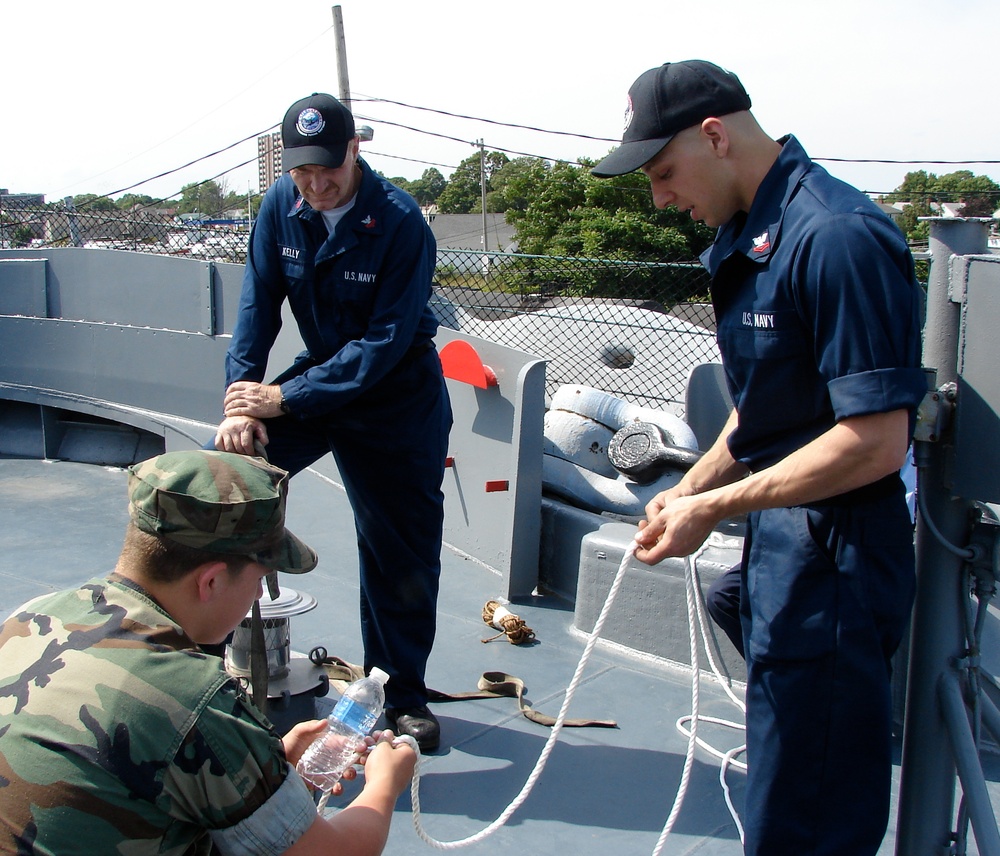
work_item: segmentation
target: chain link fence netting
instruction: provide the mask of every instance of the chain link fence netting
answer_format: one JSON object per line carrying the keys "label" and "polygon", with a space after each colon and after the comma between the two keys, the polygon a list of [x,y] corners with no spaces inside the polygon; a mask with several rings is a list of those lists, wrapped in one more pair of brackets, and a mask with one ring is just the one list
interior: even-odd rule
{"label": "chain link fence netting", "polygon": [[[687,378],[694,365],[720,361],[715,342],[713,312],[708,300],[708,278],[698,261],[679,262],[571,258],[440,249],[431,306],[444,326],[546,359],[546,396],[565,383],[592,387],[639,405],[661,408],[683,416]],[[58,205],[0,211],[0,246],[78,246],[177,255],[241,264],[246,261],[248,222],[185,218],[138,206],[132,210],[72,210]]]}
{"label": "chain link fence netting", "polygon": [[443,325],[546,359],[546,391],[549,396],[562,384],[590,386],[639,405],[662,408],[683,416],[688,374],[696,364],[720,361],[715,341],[713,307],[707,302],[708,277],[698,262],[653,262],[518,255],[439,250],[433,308]]}

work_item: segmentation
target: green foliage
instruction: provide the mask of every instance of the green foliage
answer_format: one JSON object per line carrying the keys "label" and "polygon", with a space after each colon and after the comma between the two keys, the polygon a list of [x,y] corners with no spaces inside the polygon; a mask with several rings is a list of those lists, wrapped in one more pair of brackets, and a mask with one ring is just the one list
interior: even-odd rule
{"label": "green foliage", "polygon": [[140,206],[144,208],[153,208],[160,205],[161,201],[150,196],[130,193],[126,193],[114,202],[119,210],[130,210],[136,206]]}
{"label": "green foliage", "polygon": [[527,289],[538,282],[565,295],[643,299],[652,293],[675,295],[678,300],[705,295],[708,284],[701,272],[663,263],[672,261],[691,262],[712,242],[713,231],[691,220],[689,216],[674,209],[659,211],[653,205],[647,179],[640,173],[601,180],[590,174],[591,162],[575,165],[563,162],[552,163],[536,158],[520,158],[507,164],[491,178],[495,189],[506,204],[506,218],[515,228],[519,250],[527,255],[606,260],[602,265],[566,264],[560,275],[540,274],[541,262],[529,263],[521,287]]}
{"label": "green foliage", "polygon": [[530,202],[534,186],[544,179],[545,173],[549,166],[548,162],[538,158],[528,157],[520,157],[506,163],[491,175],[490,180],[491,189],[487,196],[488,211],[498,213],[525,210]]}
{"label": "green foliage", "polygon": [[198,213],[208,216],[222,207],[222,194],[216,182],[209,181],[184,185],[178,205],[178,213],[185,214]]}
{"label": "green foliage", "polygon": [[118,209],[114,201],[106,196],[100,196],[88,193],[89,194],[80,194],[73,197],[73,206],[78,211],[117,211]]}
{"label": "green foliage", "polygon": [[25,247],[29,245],[33,237],[32,229],[25,225],[17,225],[12,229],[11,236],[11,244],[15,247]]}
{"label": "green foliage", "polygon": [[440,171],[433,167],[425,170],[420,179],[408,183],[406,189],[417,201],[421,205],[427,205],[436,202],[447,186],[448,182]]}
{"label": "green foliage", "polygon": [[389,177],[380,172],[376,173],[382,177],[386,178],[389,182],[403,190],[412,194],[410,187],[412,182],[404,177],[400,176],[394,177]]}
{"label": "green foliage", "polygon": [[1000,186],[987,176],[976,176],[969,170],[961,170],[940,176],[921,170],[907,173],[902,184],[884,198],[888,203],[903,202],[909,203],[904,209],[897,221],[910,243],[927,243],[929,228],[928,223],[919,221],[920,217],[934,216],[940,211],[935,208],[942,203],[965,203],[960,214],[967,217],[989,217],[1000,205]]}
{"label": "green foliage", "polygon": [[516,173],[508,178],[504,169],[495,179],[512,203],[507,209],[507,219],[516,227],[518,244],[522,252],[543,255],[574,255],[595,258],[629,258],[643,260],[694,260],[711,242],[714,232],[676,209],[657,210],[652,202],[647,179],[640,172],[608,179],[599,179],[590,174],[590,162],[578,166],[566,163],[551,165],[537,159],[521,159],[510,164],[517,164]]}
{"label": "green foliage", "polygon": [[906,237],[909,244],[926,244],[929,240],[929,223],[920,219],[934,215],[929,202],[919,199],[908,204],[896,219],[897,224]]}
{"label": "green foliage", "polygon": [[492,189],[492,176],[510,161],[502,152],[490,151],[481,156],[479,152],[464,159],[455,170],[437,199],[441,213],[482,213],[482,202],[483,182],[485,178],[487,195]]}
{"label": "green foliage", "polygon": [[474,171],[469,158],[462,162],[453,173],[446,188],[438,198],[438,204],[442,213],[468,213],[472,211],[473,207],[481,198],[481,189],[479,175],[479,159],[477,154]]}

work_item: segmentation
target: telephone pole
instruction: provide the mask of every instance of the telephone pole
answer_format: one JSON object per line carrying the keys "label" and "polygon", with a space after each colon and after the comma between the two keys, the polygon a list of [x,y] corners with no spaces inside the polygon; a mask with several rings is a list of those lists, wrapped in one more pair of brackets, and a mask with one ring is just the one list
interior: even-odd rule
{"label": "telephone pole", "polygon": [[352,113],[350,88],[346,49],[346,42],[341,5],[333,5],[332,10],[333,20],[336,37],[337,66],[339,90],[339,99]]}

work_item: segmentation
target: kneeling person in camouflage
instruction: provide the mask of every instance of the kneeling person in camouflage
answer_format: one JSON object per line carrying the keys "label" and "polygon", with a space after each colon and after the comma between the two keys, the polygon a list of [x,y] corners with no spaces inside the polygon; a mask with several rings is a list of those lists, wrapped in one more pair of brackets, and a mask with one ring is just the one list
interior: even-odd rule
{"label": "kneeling person in camouflage", "polygon": [[0,626],[0,852],[67,855],[76,853],[245,854],[382,853],[396,799],[411,778],[416,756],[410,748],[382,740],[365,760],[366,787],[350,805],[329,821],[317,816],[311,794],[292,766],[323,725],[322,720],[300,724],[282,739],[216,657],[206,655],[199,646],[223,641],[262,593],[261,579],[271,570],[302,574],[316,567],[316,553],[284,528],[288,474],[258,458],[203,450],[167,453],[132,467],[129,474],[129,524],[115,572],[71,590],[38,597],[18,609]]}

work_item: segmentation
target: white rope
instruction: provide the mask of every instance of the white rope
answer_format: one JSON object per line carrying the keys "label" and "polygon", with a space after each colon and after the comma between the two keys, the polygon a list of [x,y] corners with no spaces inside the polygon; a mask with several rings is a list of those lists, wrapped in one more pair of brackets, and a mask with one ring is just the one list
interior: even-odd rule
{"label": "white rope", "polygon": [[688,789],[697,738],[697,726],[699,719],[700,693],[700,679],[699,656],[696,629],[692,568],[697,558],[708,547],[704,544],[696,553],[689,556],[686,561],[685,584],[688,615],[692,683],[691,690],[692,700],[691,729],[680,782],[673,806],[653,851],[653,856],[659,856],[678,816]]}
{"label": "white rope", "polygon": [[730,766],[737,766],[746,771],[746,763],[733,761],[735,756],[746,751],[746,743],[736,747],[727,752],[720,767],[720,783],[722,787],[726,804],[732,818],[737,828],[741,844],[744,843],[744,830],[737,811],[733,803],[727,781],[726,774]]}
{"label": "white rope", "polygon": [[[713,656],[714,645],[709,642],[714,638],[708,630],[703,599],[695,556],[686,567],[691,577],[688,581],[689,586],[695,593],[696,610],[698,623],[712,670],[717,682],[724,690],[730,699],[744,715],[743,721],[737,722],[714,717],[701,716],[695,712],[677,720],[676,727],[682,734],[690,734],[684,723],[688,721],[698,721],[715,724],[745,732],[745,701],[737,696],[732,690],[731,681],[722,674]],[[737,811],[734,805],[726,774],[731,766],[746,772],[747,763],[734,760],[736,756],[746,751],[745,743],[724,753],[700,738],[695,737],[697,743],[713,756],[721,759],[720,772],[720,781],[728,811],[737,829],[741,843],[744,839],[744,831]],[[706,546],[711,545],[718,534],[713,532]]]}
{"label": "white rope", "polygon": [[411,787],[411,800],[414,826],[419,837],[433,847],[444,850],[457,849],[483,840],[500,828],[526,800],[545,766],[561,730],[570,704],[591,654],[623,581],[625,569],[637,546],[634,540],[626,549],[606,601],[590,635],[574,675],[567,689],[563,704],[537,762],[520,792],[498,818],[478,833],[463,839],[444,842],[435,839],[424,830],[420,818],[419,787],[419,759]]}
{"label": "white rope", "polygon": [[[677,729],[689,737],[680,783],[673,805],[653,851],[653,856],[659,855],[678,817],[689,786],[695,747],[699,745],[721,760],[720,777],[727,805],[743,841],[743,830],[731,798],[725,775],[730,766],[745,769],[745,765],[733,758],[745,750],[745,746],[737,747],[724,754],[696,736],[698,721],[740,728],[741,724],[700,715],[700,675],[697,626],[704,637],[712,670],[718,681],[741,710],[745,710],[742,702],[732,691],[713,658],[700,598],[696,567],[697,558],[713,543],[710,538],[699,550],[687,557],[685,576],[691,658],[691,674],[692,714],[677,720]],[[414,827],[419,837],[432,847],[442,850],[458,849],[484,840],[504,825],[528,797],[544,769],[561,731],[569,708],[590,657],[623,581],[627,565],[638,545],[633,541],[626,549],[606,600],[587,642],[573,677],[567,689],[563,704],[537,761],[520,792],[495,820],[479,832],[460,840],[441,841],[432,837],[422,826],[419,792],[422,759],[415,740],[406,736],[395,738],[411,745],[417,753],[411,788],[411,802]],[[684,721],[692,723],[689,730],[683,726]]]}
{"label": "white rope", "polygon": [[[709,630],[705,614],[706,610],[695,558],[695,560],[690,562],[687,569],[690,573],[695,595],[695,602],[698,624],[705,646],[711,668],[717,682],[732,701],[744,715],[746,711],[744,700],[740,698],[733,692],[730,679],[723,675],[713,655],[713,650],[717,651],[717,646],[708,643],[714,638]],[[712,537],[706,542],[706,546],[713,546],[716,533],[712,533]],[[742,729],[743,725],[739,724],[735,726]]]}

